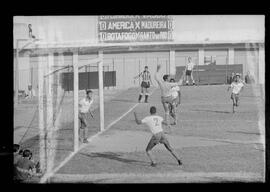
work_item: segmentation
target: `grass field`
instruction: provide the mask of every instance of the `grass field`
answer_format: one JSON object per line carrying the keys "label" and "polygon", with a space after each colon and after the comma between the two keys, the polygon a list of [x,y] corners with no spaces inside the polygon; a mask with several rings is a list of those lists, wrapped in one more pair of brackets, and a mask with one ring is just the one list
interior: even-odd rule
{"label": "grass field", "polygon": [[[65,162],[58,166],[52,177],[48,178],[47,182],[78,182],[101,183],[121,183],[186,182],[263,182],[265,173],[264,125],[264,100],[259,87],[247,85],[240,97],[240,106],[236,109],[236,113],[232,113],[232,104],[230,98],[230,92],[226,91],[227,86],[221,85],[214,85],[210,86],[182,86],[182,102],[178,109],[178,124],[170,129],[164,128],[172,146],[180,156],[183,162],[183,166],[179,166],[161,144],[152,151],[159,166],[152,168],[145,152],[145,148],[151,136],[147,127],[143,125],[139,126],[134,122],[133,111],[137,111],[140,118],[148,115],[150,106],[156,106],[159,115],[165,116],[160,101],[160,90],[152,88],[153,93],[149,98],[150,103],[137,103],[138,88],[129,89],[117,95],[105,103],[105,125],[108,129],[98,136],[90,139],[90,143],[82,147],[79,152],[68,157]],[[98,118],[91,122],[89,130],[98,128]],[[64,158],[59,158],[60,163]]]}

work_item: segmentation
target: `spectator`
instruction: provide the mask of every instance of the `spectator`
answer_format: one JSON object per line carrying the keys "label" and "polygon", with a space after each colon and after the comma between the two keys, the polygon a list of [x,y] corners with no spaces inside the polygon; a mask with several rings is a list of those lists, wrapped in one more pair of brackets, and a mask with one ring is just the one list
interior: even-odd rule
{"label": "spectator", "polygon": [[20,145],[18,144],[13,144],[13,150],[14,164],[15,165],[21,157],[22,157],[20,152],[23,150],[20,150]]}
{"label": "spectator", "polygon": [[13,175],[15,180],[16,178],[16,165],[20,158],[22,158],[22,156],[20,152],[23,150],[20,150],[20,145],[18,144],[13,144],[13,162],[14,160],[13,167]]}
{"label": "spectator", "polygon": [[27,86],[29,87],[28,88],[27,93],[25,98],[28,99],[30,99],[35,96],[35,92],[34,89],[33,89],[31,84]]}
{"label": "spectator", "polygon": [[35,171],[36,167],[39,166],[39,163],[35,164],[31,159],[32,157],[31,153],[32,154],[30,150],[27,149],[23,151],[23,155],[22,158],[19,159],[15,166],[16,166],[15,179],[18,182],[37,182],[39,179],[40,174],[36,174]]}
{"label": "spectator", "polygon": [[235,74],[236,73],[232,72],[229,82],[230,85],[234,80]]}
{"label": "spectator", "polygon": [[245,83],[247,84],[251,84],[255,83],[255,81],[253,77],[250,73],[250,71],[247,71],[247,74],[245,76]]}

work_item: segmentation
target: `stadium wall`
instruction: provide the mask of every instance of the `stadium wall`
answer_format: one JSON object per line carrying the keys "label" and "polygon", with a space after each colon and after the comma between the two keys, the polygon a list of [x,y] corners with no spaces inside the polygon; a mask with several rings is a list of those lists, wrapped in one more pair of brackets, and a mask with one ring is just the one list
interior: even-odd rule
{"label": "stadium wall", "polygon": [[[251,48],[244,43],[240,45],[229,44],[215,45],[200,45],[185,47],[181,46],[156,49],[139,50],[135,51],[123,50],[104,51],[104,59],[103,63],[104,67],[104,71],[116,71],[116,84],[115,88],[122,89],[139,86],[141,82],[140,80],[134,80],[134,77],[140,73],[147,64],[152,75],[154,74],[157,64],[162,64],[162,73],[170,73],[171,64],[170,59],[170,52],[175,52],[174,63],[175,61],[175,67],[186,66],[188,57],[192,57],[193,61],[196,65],[203,65],[210,64],[206,62],[215,61],[215,65],[222,65],[243,64],[243,76],[249,71],[254,77],[256,83],[264,84],[264,44],[261,43],[253,44]],[[38,78],[37,74],[38,68],[38,55],[29,54],[26,50],[25,54],[20,54],[19,61],[19,90],[27,90],[27,87],[30,83],[37,94],[37,86]],[[64,48],[63,48],[62,52],[55,52],[53,56],[54,60],[54,65],[59,67],[61,66],[72,65],[72,55],[73,53]],[[97,52],[89,51],[79,53],[79,64],[87,64],[92,59],[98,57]],[[79,69],[79,72],[92,72],[98,70],[97,63],[88,65]],[[44,66],[47,61],[47,55],[43,55]]]}

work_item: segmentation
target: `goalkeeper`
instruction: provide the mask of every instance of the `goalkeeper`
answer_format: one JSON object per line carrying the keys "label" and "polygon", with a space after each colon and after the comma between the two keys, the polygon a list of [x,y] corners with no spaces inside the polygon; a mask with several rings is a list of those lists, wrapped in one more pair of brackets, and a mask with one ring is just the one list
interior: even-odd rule
{"label": "goalkeeper", "polygon": [[84,143],[88,143],[87,137],[88,127],[87,118],[88,113],[90,114],[93,119],[93,115],[91,110],[90,109],[91,106],[93,102],[92,94],[93,94],[92,90],[86,90],[86,97],[80,100],[79,105],[79,119],[80,123],[79,136],[80,141]]}

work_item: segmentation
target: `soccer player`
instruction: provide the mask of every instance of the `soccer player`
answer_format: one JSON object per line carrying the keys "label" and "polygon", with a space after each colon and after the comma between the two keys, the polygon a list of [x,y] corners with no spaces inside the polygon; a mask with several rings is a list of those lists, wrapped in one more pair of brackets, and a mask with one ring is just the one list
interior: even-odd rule
{"label": "soccer player", "polygon": [[[177,86],[173,87],[172,88],[171,90],[173,99],[175,102],[177,107],[181,102],[181,98],[180,85]],[[171,83],[175,83],[175,79],[173,78],[171,78],[170,81]]]}
{"label": "soccer player", "polygon": [[163,75],[163,78],[161,78],[160,70],[161,66],[159,65],[157,65],[157,70],[155,74],[155,79],[157,82],[161,90],[161,101],[163,105],[165,113],[165,120],[164,124],[170,126],[169,119],[169,104],[173,104],[173,98],[171,92],[171,88],[177,86],[182,85],[183,79],[183,73],[180,79],[177,83],[169,82],[169,75]]}
{"label": "soccer player", "polygon": [[239,105],[239,94],[243,89],[244,85],[240,80],[240,74],[236,73],[234,82],[232,82],[230,86],[229,86],[227,90],[228,92],[231,87],[232,89],[231,98],[233,102],[233,113],[235,112],[234,108],[235,106],[238,107]]}
{"label": "soccer player", "polygon": [[88,126],[87,119],[89,113],[92,117],[93,119],[93,115],[90,109],[91,106],[93,102],[92,93],[93,93],[92,90],[86,90],[86,97],[81,100],[80,99],[79,106],[79,116],[80,126],[79,133],[80,141],[84,143],[88,143],[87,136]]}
{"label": "soccer player", "polygon": [[32,33],[32,25],[30,24],[28,24],[29,38],[34,39],[35,39],[35,37]]}
{"label": "soccer player", "polygon": [[142,77],[141,90],[140,94],[139,95],[138,102],[141,102],[142,97],[145,93],[145,103],[148,103],[148,99],[149,95],[148,89],[150,88],[150,82],[153,85],[151,78],[151,75],[149,71],[148,70],[148,66],[145,66],[145,67],[144,71],[139,74],[139,75],[134,77],[134,79],[136,79],[140,77]]}
{"label": "soccer player", "polygon": [[166,148],[173,156],[177,161],[179,165],[182,165],[182,163],[180,159],[177,156],[170,144],[168,140],[163,132],[162,125],[163,118],[157,115],[156,114],[156,107],[152,106],[150,109],[150,116],[148,116],[141,120],[138,118],[136,112],[134,112],[135,120],[138,125],[141,124],[145,123],[149,128],[153,135],[152,136],[146,148],[146,152],[151,162],[151,166],[155,167],[156,166],[156,162],[154,160],[152,156],[151,151],[155,145],[160,144],[158,143],[164,144],[164,145]]}
{"label": "soccer player", "polygon": [[186,84],[187,86],[189,82],[188,80],[188,76],[192,81],[193,85],[195,85],[195,82],[193,78],[193,71],[194,63],[192,62],[192,58],[190,57],[188,57],[188,62],[185,69],[186,74],[185,78],[186,80]]}
{"label": "soccer player", "polygon": [[[168,107],[169,107],[169,109],[170,113],[169,113],[174,120],[174,123],[173,121],[172,125],[176,125],[177,124],[176,113],[176,109],[179,104],[180,104],[181,100],[180,86],[174,86],[176,87],[172,87],[171,90],[172,99],[172,103],[170,103]],[[172,77],[170,80],[170,82],[175,83],[175,81]]]}

